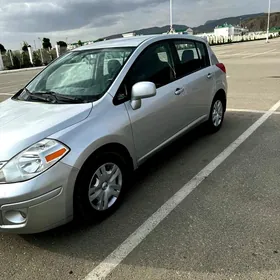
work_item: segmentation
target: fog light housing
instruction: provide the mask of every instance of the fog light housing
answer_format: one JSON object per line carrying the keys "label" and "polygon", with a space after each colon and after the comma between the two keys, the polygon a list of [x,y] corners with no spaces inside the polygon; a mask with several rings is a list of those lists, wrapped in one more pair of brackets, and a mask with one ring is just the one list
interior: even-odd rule
{"label": "fog light housing", "polygon": [[14,224],[16,225],[25,223],[27,219],[27,209],[15,209],[11,210],[7,210],[7,211],[3,213],[4,223],[5,224],[7,224],[7,222],[10,224]]}

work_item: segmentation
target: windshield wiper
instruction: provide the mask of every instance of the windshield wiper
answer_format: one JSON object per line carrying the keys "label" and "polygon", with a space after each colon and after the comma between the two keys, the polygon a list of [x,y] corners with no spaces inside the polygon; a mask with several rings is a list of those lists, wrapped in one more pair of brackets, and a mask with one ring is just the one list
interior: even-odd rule
{"label": "windshield wiper", "polygon": [[24,89],[30,98],[31,97],[33,99],[39,100],[47,102],[52,103],[68,102],[71,101],[71,103],[83,103],[87,102],[83,99],[78,97],[60,94],[53,91],[39,92],[32,92],[32,93],[26,88]]}
{"label": "windshield wiper", "polygon": [[71,101],[75,103],[85,103],[85,100],[79,97],[67,95],[60,94],[53,91],[49,91],[45,92],[39,92],[34,94],[41,94],[45,96],[49,96],[54,97],[56,101],[63,101],[61,102],[67,101]]}
{"label": "windshield wiper", "polygon": [[[45,96],[41,95],[43,94],[32,93],[26,88],[24,88],[24,92],[25,92],[29,95],[27,96],[33,98],[31,99],[39,100],[47,102],[52,102],[53,104],[53,99],[52,101],[49,97]],[[27,97],[25,96],[21,93],[20,96],[21,97],[25,99]],[[55,101],[56,103],[56,100]]]}

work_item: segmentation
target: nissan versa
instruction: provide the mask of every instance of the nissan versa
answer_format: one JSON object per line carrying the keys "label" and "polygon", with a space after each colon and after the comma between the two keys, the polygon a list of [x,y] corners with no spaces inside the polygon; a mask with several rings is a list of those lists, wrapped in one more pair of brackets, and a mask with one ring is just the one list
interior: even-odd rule
{"label": "nissan versa", "polygon": [[44,231],[66,223],[77,217],[79,220],[88,221],[103,218],[116,209],[120,203],[130,174],[149,157],[172,141],[203,122],[211,133],[218,131],[222,124],[226,107],[227,91],[226,70],[205,41],[197,37],[185,35],[153,35],[109,40],[78,48],[60,57],[42,71],[14,96],[0,104],[0,232],[33,233]]}

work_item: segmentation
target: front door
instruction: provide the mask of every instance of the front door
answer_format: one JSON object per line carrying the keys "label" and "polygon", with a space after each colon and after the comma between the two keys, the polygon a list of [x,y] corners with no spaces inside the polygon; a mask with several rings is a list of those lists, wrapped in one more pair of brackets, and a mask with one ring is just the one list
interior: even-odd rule
{"label": "front door", "polygon": [[180,95],[175,95],[177,81],[175,81],[175,73],[170,49],[168,44],[164,42],[158,42],[145,49],[135,62],[124,81],[128,92],[131,92],[131,89],[134,84],[141,81],[149,81],[155,83],[157,89],[157,93],[155,97],[142,100],[142,106],[137,110],[133,110],[129,101],[125,103],[131,122],[133,133],[136,152],[139,161],[144,159],[180,130],[180,113],[178,110],[180,107]]}

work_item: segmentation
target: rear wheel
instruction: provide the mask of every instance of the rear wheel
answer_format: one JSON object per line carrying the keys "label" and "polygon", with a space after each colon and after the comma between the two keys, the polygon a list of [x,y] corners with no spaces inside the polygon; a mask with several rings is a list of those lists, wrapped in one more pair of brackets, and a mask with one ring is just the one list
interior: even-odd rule
{"label": "rear wheel", "polygon": [[74,195],[74,211],[75,217],[82,221],[89,222],[105,218],[116,210],[121,203],[124,191],[127,183],[129,170],[126,162],[124,158],[116,153],[112,152],[103,152],[90,158],[81,171],[81,172],[76,183]]}
{"label": "rear wheel", "polygon": [[211,109],[208,121],[207,122],[207,126],[208,130],[210,133],[214,133],[220,130],[221,127],[224,119],[225,108],[225,104],[224,100],[221,95],[219,95],[215,97],[212,103]]}

